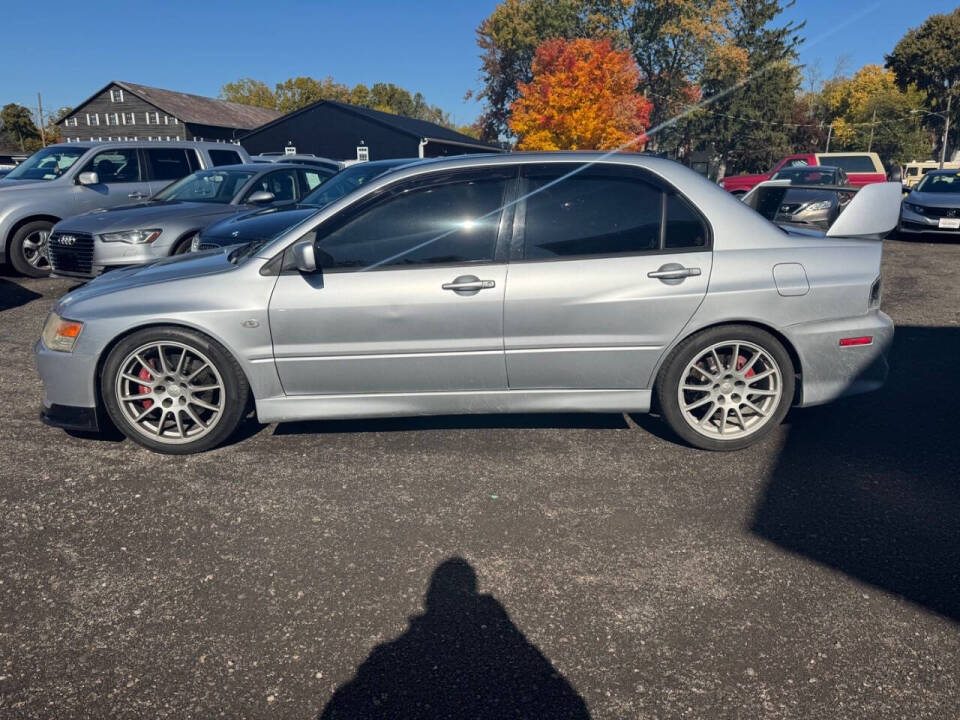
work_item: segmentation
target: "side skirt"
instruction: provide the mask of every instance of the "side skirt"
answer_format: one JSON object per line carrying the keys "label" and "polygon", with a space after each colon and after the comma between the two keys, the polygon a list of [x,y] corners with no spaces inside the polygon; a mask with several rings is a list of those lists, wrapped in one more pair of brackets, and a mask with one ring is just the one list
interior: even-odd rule
{"label": "side skirt", "polygon": [[651,390],[550,390],[512,390],[452,392],[360,394],[309,396],[288,396],[259,399],[255,403],[260,423],[284,422],[317,419],[369,418],[424,415],[518,413],[586,412],[595,413],[645,412],[650,410]]}

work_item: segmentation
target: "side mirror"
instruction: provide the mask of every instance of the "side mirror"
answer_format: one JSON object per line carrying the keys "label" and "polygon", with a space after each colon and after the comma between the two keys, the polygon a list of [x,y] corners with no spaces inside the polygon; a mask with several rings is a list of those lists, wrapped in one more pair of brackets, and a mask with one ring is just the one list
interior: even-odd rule
{"label": "side mirror", "polygon": [[97,172],[89,171],[81,172],[77,177],[78,184],[83,185],[96,185],[100,183],[99,177]]}
{"label": "side mirror", "polygon": [[317,269],[314,241],[309,239],[296,242],[292,249],[296,269],[300,272],[305,273],[314,273]]}
{"label": "side mirror", "polygon": [[249,204],[265,204],[273,202],[275,199],[275,195],[269,191],[259,190],[254,192],[248,197],[247,202]]}

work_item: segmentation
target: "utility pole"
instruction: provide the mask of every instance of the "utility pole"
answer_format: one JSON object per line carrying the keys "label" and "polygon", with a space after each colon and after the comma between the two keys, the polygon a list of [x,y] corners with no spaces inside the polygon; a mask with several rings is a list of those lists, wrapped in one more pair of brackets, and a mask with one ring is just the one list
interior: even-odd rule
{"label": "utility pole", "polygon": [[832,136],[832,123],[828,125],[828,134],[826,142],[826,147],[824,152],[827,153],[829,152],[830,144]]}
{"label": "utility pole", "polygon": [[873,114],[870,131],[870,135],[867,152],[870,152],[872,149],[872,144],[874,137],[874,130],[876,122],[876,109],[874,109]]}
{"label": "utility pole", "polygon": [[944,133],[940,156],[939,168],[943,169],[945,161],[950,125],[950,115],[952,100],[952,84],[948,85],[947,104],[945,116],[945,124]]}
{"label": "utility pole", "polygon": [[38,105],[39,128],[40,129],[42,144],[43,147],[46,147],[45,137],[44,120],[42,106],[42,102],[41,95],[38,91],[37,95]]}

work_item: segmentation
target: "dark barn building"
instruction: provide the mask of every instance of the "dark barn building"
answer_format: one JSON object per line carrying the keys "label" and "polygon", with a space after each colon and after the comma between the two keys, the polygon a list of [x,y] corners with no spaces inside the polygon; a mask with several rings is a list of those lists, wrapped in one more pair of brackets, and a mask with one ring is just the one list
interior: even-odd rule
{"label": "dark barn building", "polygon": [[471,137],[434,123],[334,101],[323,100],[274,120],[242,137],[241,144],[251,155],[282,152],[289,148],[293,151],[341,160],[373,160],[412,157],[433,157],[469,153],[500,152],[501,148],[483,143]]}
{"label": "dark barn building", "polygon": [[281,116],[278,111],[131,83],[115,81],[110,83],[82,103],[58,123],[65,142],[99,140],[196,140],[234,142],[247,132]]}

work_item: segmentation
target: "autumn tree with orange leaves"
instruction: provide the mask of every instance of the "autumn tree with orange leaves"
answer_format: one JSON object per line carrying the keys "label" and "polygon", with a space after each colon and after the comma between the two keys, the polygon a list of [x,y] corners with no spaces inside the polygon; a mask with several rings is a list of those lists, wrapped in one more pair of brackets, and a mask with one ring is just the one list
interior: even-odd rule
{"label": "autumn tree with orange leaves", "polygon": [[615,50],[608,39],[581,39],[572,40],[556,39],[546,41],[537,48],[533,62],[531,83],[519,83],[519,96],[511,105],[510,129],[519,139],[517,148],[521,150],[573,150],[584,149],[605,150],[619,148],[638,150],[642,148],[652,106],[648,100],[637,92],[640,76],[639,67],[628,52]]}

